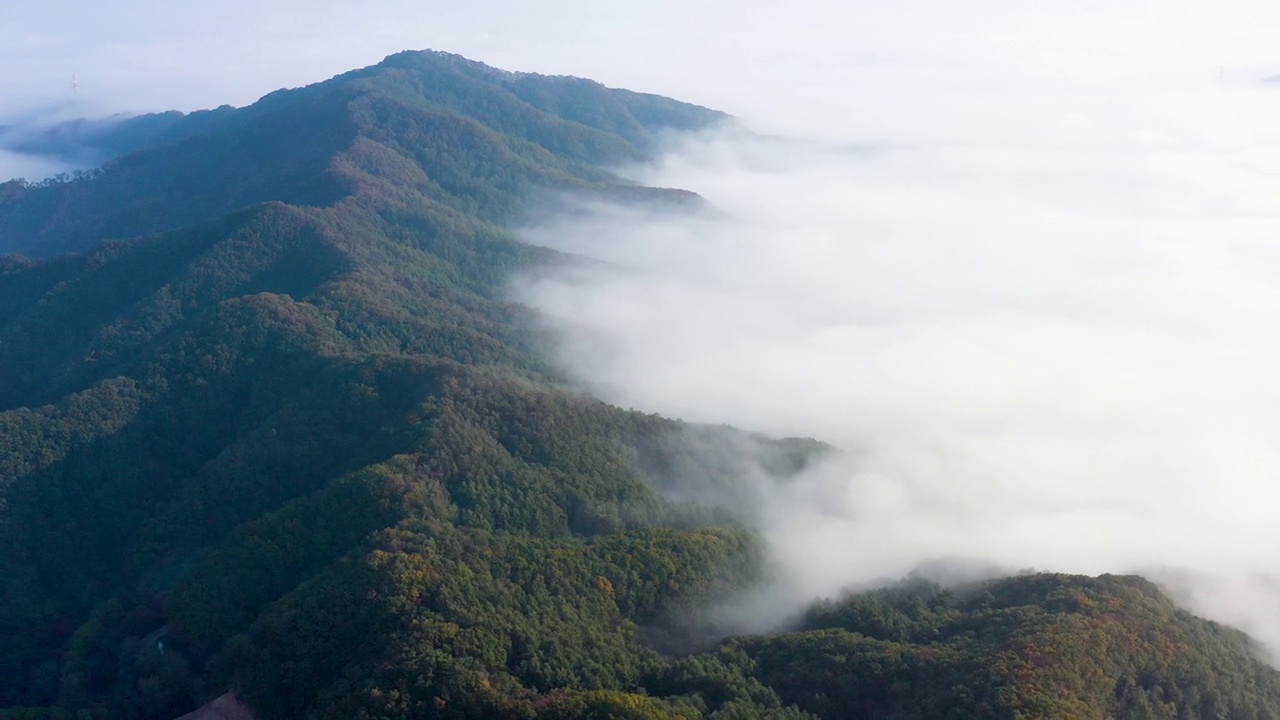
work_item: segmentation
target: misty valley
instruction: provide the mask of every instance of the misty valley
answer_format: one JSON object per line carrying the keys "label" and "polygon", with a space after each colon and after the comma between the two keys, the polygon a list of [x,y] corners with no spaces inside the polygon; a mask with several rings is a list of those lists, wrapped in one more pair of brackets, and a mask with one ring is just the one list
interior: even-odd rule
{"label": "misty valley", "polygon": [[760,135],[720,111],[573,77],[511,72],[443,52],[404,52],[314,85],[272,92],[251,105],[0,130],[0,152],[35,179],[0,182],[0,720],[366,718],[642,719],[961,718],[1280,718],[1280,593],[1274,580],[1269,402],[1253,385],[1277,358],[1253,330],[1272,320],[1266,247],[1242,237],[1244,263],[1182,235],[1217,215],[1166,222],[1168,208],[1218,208],[1175,182],[1164,197],[1137,197],[1147,159],[1114,169],[1103,188],[1062,190],[1055,180],[1090,160],[1059,146],[1033,179],[965,143],[840,145]]}

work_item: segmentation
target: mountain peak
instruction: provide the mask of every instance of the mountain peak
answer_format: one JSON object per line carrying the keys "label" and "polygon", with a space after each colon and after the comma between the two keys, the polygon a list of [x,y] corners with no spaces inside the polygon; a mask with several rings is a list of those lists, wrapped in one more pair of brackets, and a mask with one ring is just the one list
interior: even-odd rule
{"label": "mountain peak", "polygon": [[[660,97],[608,89],[592,81],[505,72],[449,53],[417,51],[394,54],[379,64],[303,88],[275,91],[251,106],[190,113],[160,113],[106,123],[66,123],[26,142],[25,150],[41,148],[66,154],[116,154],[97,170],[72,180],[41,183],[0,197],[0,250],[41,256],[90,248],[103,240],[159,232],[206,220],[251,204],[270,201],[329,207],[356,189],[353,178],[337,168],[358,166],[363,179],[386,173],[402,178],[408,165],[416,166],[425,192],[448,204],[475,187],[475,180],[462,178],[494,164],[475,153],[502,156],[504,200],[489,203],[488,218],[507,222],[519,214],[520,198],[533,188],[582,191],[620,189],[628,185],[599,167],[649,158],[664,129],[689,130],[725,120],[724,114]],[[390,164],[370,165],[379,156]]]}

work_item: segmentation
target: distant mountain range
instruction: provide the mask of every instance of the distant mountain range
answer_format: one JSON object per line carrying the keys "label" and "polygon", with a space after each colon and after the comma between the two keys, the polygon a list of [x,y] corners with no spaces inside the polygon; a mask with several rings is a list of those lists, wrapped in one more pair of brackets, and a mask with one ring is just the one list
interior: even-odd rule
{"label": "distant mountain range", "polygon": [[769,578],[768,552],[745,519],[729,509],[672,502],[672,488],[689,482],[740,497],[747,468],[761,468],[779,484],[837,450],[811,439],[774,439],[623,410],[571,390],[546,359],[529,310],[506,299],[512,275],[571,259],[518,241],[507,229],[565,193],[695,212],[704,203],[689,191],[636,186],[607,168],[652,158],[664,135],[731,121],[713,110],[578,79],[505,72],[446,53],[408,52],[316,85],[273,93],[249,107],[66,124],[21,140],[23,152],[104,159],[100,168],[68,178],[0,185],[0,413],[0,718],[175,718],[198,708],[270,718],[462,718],[1253,717],[1280,716],[1280,675],[1257,659],[1248,637],[1183,612],[1141,578],[1029,575],[947,589],[923,579],[816,603],[784,633],[731,638],[703,611]]}

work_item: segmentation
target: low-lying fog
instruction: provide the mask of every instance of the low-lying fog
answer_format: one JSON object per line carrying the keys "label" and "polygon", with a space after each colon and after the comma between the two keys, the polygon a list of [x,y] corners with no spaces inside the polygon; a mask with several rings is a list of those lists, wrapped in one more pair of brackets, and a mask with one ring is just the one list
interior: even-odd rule
{"label": "low-lying fog", "polygon": [[857,583],[902,576],[926,560],[957,557],[1007,568],[1089,573],[1139,572],[1167,583],[1192,609],[1239,626],[1280,649],[1280,256],[1280,88],[1213,67],[1186,73],[1112,77],[1102,67],[1081,75],[1019,75],[1028,56],[1012,53],[1007,77],[970,77],[959,71],[926,81],[866,72],[867,115],[826,119],[818,141],[763,137],[733,126],[679,141],[656,163],[624,170],[641,183],[696,190],[713,210],[686,215],[593,205],[524,231],[530,241],[609,262],[518,282],[517,296],[539,309],[559,340],[556,355],[573,378],[612,403],[691,420],[824,440],[850,451],[847,458],[770,493],[759,517],[797,603]]}

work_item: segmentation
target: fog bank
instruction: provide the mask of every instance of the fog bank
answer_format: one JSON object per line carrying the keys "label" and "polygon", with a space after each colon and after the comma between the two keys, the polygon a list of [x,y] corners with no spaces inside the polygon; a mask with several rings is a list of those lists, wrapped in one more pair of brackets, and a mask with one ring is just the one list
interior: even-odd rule
{"label": "fog bank", "polygon": [[1138,571],[1179,580],[1180,596],[1203,613],[1241,626],[1280,649],[1280,595],[1275,591],[1280,547],[1280,444],[1280,148],[1280,95],[1260,84],[1211,81],[1151,90],[1064,85],[1024,108],[1014,92],[971,118],[947,108],[976,109],[969,93],[938,96],[941,109],[929,115],[914,99],[898,133],[874,134],[855,120],[841,143],[763,138],[732,128],[690,139],[654,164],[625,170],[639,182],[699,191],[715,210],[682,216],[595,205],[525,231],[527,240],[608,262],[520,281],[517,296],[538,309],[557,338],[557,360],[583,386],[621,406],[788,436],[813,436],[851,451],[842,465],[822,468],[771,495],[759,520],[797,598],[834,593],[847,584],[900,576],[932,558],[959,557],[1006,567],[1089,573]]}

